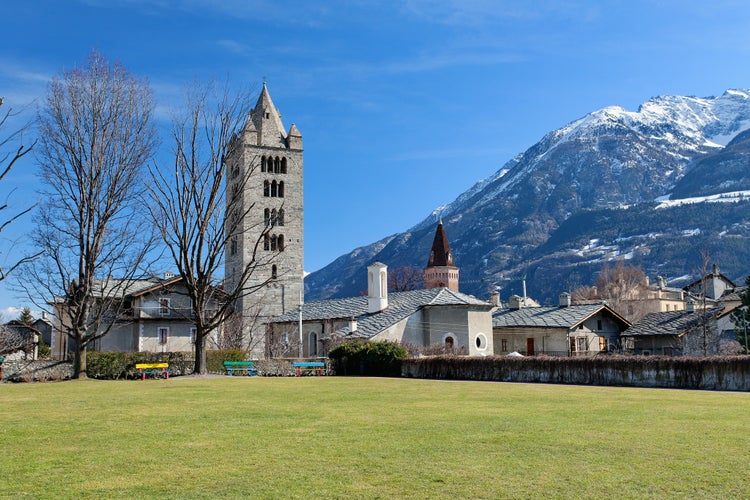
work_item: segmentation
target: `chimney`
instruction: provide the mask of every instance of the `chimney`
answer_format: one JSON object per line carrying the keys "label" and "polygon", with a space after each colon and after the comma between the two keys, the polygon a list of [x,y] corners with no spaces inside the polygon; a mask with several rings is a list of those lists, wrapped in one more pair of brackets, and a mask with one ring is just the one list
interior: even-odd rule
{"label": "chimney", "polygon": [[519,296],[517,295],[513,295],[509,297],[509,309],[515,310],[519,310],[523,307],[523,303],[522,305],[523,299]]}
{"label": "chimney", "polygon": [[689,298],[687,302],[686,308],[687,312],[691,313],[695,312],[695,301],[691,298]]}
{"label": "chimney", "polygon": [[567,292],[562,292],[559,296],[559,305],[561,308],[570,307],[571,305],[571,295]]}
{"label": "chimney", "polygon": [[357,331],[358,326],[357,319],[356,317],[353,317],[349,319],[349,324],[348,324],[350,332],[354,332]]}
{"label": "chimney", "polygon": [[387,267],[384,263],[376,262],[367,267],[368,275],[368,313],[372,314],[380,312],[384,310],[388,307],[387,289]]}
{"label": "chimney", "polygon": [[667,287],[666,283],[666,279],[665,278],[661,276],[657,276],[657,281],[658,287],[661,291],[662,290]]}
{"label": "chimney", "polygon": [[500,306],[500,295],[497,291],[493,291],[490,296],[489,301],[493,306],[498,307]]}

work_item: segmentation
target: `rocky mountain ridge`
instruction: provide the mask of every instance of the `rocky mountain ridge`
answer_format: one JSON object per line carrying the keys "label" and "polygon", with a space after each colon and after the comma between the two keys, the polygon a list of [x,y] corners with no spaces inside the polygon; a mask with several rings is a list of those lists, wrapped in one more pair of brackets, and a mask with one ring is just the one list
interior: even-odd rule
{"label": "rocky mountain ridge", "polygon": [[[699,252],[721,263],[723,272],[738,279],[750,272],[750,266],[739,258],[750,253],[750,234],[745,221],[750,220],[750,204],[741,197],[730,205],[709,202],[705,196],[750,189],[750,131],[750,90],[730,90],[717,97],[662,96],[651,99],[632,112],[616,106],[600,109],[545,135],[540,141],[502,166],[495,174],[480,182],[402,234],[393,235],[341,257],[306,278],[306,300],[355,295],[365,288],[363,267],[377,259],[393,268],[405,265],[424,267],[437,217],[442,217],[458,265],[461,269],[461,290],[485,298],[491,289],[499,288],[504,297],[521,287],[513,278],[526,274],[529,293],[544,300],[554,298],[561,291],[592,282],[595,274],[607,260],[626,258],[650,273],[673,277],[697,274]],[[672,197],[702,197],[702,203],[659,205],[654,200]]]}

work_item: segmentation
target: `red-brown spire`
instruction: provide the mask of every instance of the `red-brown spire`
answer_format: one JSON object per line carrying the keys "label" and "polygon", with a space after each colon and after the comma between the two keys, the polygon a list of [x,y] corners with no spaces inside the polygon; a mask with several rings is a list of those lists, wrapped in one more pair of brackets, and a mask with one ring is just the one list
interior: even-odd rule
{"label": "red-brown spire", "polygon": [[436,230],[430,255],[428,262],[427,267],[448,266],[454,267],[455,265],[446,233],[441,220],[438,225]]}

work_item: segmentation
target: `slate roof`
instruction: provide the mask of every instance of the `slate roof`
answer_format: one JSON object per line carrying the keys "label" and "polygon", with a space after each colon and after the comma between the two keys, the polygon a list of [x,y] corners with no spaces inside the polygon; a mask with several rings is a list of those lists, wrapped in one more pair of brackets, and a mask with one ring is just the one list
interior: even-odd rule
{"label": "slate roof", "polygon": [[684,311],[675,311],[650,313],[634,323],[629,329],[622,333],[622,336],[636,336],[640,337],[649,336],[679,336],[703,324],[710,319],[719,315],[723,310],[723,308],[711,308],[704,312],[696,310],[695,312]]}
{"label": "slate roof", "polygon": [[504,309],[493,313],[493,327],[504,328],[510,327],[563,328],[573,328],[599,312],[603,310],[625,325],[630,325],[627,321],[604,304],[578,304],[565,307],[529,307],[518,309]]}
{"label": "slate roof", "polygon": [[[423,307],[444,306],[475,306],[491,309],[492,305],[475,297],[445,288],[433,288],[435,289],[418,290],[392,293],[388,295],[388,307],[383,311],[372,314],[367,313],[368,301],[367,296],[327,300],[305,303],[302,307],[302,321],[308,321],[357,318],[357,332],[351,332],[347,326],[334,333],[341,335],[350,335],[355,338],[369,338],[413,314]],[[297,322],[299,318],[299,308],[272,319],[271,323],[280,323]]]}

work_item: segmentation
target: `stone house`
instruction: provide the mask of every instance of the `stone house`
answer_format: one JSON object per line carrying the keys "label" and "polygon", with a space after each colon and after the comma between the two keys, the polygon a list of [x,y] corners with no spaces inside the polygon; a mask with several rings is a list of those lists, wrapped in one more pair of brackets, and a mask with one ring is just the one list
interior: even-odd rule
{"label": "stone house", "polygon": [[618,350],[620,346],[620,334],[630,326],[629,322],[603,303],[593,304],[572,304],[569,293],[561,293],[559,306],[551,307],[534,307],[524,306],[521,297],[511,296],[508,308],[495,310],[492,321],[494,353],[500,355],[516,352],[526,355],[580,356]]}
{"label": "stone house", "polygon": [[[491,355],[493,351],[491,304],[473,297],[445,287],[399,292],[389,294],[387,290],[387,265],[377,262],[368,267],[368,296],[362,296],[305,303],[302,307],[277,317],[267,325],[267,344],[270,349],[268,357],[298,355],[297,346],[301,343],[303,357],[326,356],[331,345],[336,343],[359,339],[369,341],[390,341],[419,347],[440,346],[478,356]],[[274,346],[281,346],[277,352],[273,352]]]}
{"label": "stone house", "polygon": [[629,353],[645,355],[698,356],[722,354],[722,341],[729,340],[729,336],[734,336],[734,332],[723,331],[718,324],[726,319],[729,312],[723,308],[696,309],[693,302],[689,302],[687,310],[650,313],[636,322],[622,334],[624,350]]}
{"label": "stone house", "polygon": [[[89,345],[89,350],[111,352],[157,352],[192,351],[194,347],[195,329],[190,300],[181,277],[167,273],[164,278],[154,278],[132,281],[121,288],[114,286],[105,289],[118,290],[116,298],[119,302],[120,312],[109,333]],[[69,338],[65,335],[60,326],[65,317],[63,304],[59,302],[55,304],[55,327],[52,334],[52,356],[56,359],[64,359],[72,349]]]}

